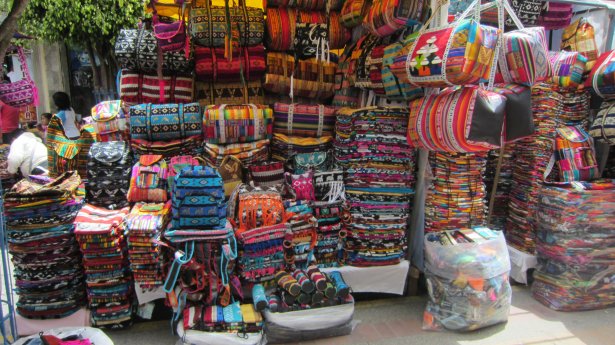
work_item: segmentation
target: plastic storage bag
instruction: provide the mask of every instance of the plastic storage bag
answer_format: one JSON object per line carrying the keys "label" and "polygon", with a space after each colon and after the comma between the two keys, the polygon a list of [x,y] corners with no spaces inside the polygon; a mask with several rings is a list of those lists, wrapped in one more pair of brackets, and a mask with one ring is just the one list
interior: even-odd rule
{"label": "plastic storage bag", "polygon": [[511,300],[512,292],[508,277],[511,268],[507,245],[502,233],[496,231],[497,237],[477,243],[461,243],[445,246],[429,240],[430,236],[425,237],[425,264],[429,299],[424,313],[423,330],[438,330],[447,329],[457,331],[470,331],[507,321]]}
{"label": "plastic storage bag", "polygon": [[180,338],[175,345],[257,345],[264,344],[263,339],[263,333],[248,333],[226,332],[206,332],[194,330],[184,330],[183,322],[179,322],[177,328],[177,333]]}

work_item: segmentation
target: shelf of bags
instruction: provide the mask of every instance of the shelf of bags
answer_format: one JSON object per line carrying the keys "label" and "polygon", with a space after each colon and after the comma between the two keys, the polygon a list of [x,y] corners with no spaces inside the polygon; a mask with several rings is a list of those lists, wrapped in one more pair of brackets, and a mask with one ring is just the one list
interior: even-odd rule
{"label": "shelf of bags", "polygon": [[527,275],[527,271],[536,267],[537,263],[537,259],[535,255],[530,254],[520,251],[516,249],[511,246],[508,246],[509,253],[511,264],[511,270],[510,277],[517,282],[523,284],[528,284]]}
{"label": "shelf of bags", "polygon": [[236,332],[207,332],[192,330],[183,331],[183,321],[180,320],[177,327],[177,333],[180,338],[175,345],[253,345],[262,344],[263,333],[245,333],[239,334]]}
{"label": "shelf of bags", "polygon": [[16,314],[16,321],[18,333],[21,336],[26,336],[36,334],[43,331],[65,327],[86,327],[90,326],[90,313],[85,307],[80,309],[76,312],[64,318],[38,320],[40,319],[28,319]]}
{"label": "shelf of bags", "polygon": [[403,295],[410,264],[409,260],[404,260],[397,265],[368,267],[364,267],[346,266],[330,268],[322,268],[321,271],[324,272],[339,271],[342,275],[345,281],[351,288],[353,293],[385,293],[390,294]]}

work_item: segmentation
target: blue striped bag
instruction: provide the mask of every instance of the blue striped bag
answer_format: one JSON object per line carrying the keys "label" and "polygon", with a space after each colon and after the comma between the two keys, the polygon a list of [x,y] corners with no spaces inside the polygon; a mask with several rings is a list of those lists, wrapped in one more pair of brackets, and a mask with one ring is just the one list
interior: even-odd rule
{"label": "blue striped bag", "polygon": [[175,177],[172,195],[172,227],[176,229],[208,229],[217,228],[225,225],[226,219],[226,206],[223,185],[223,181],[219,173],[211,167],[195,166],[189,166],[182,169],[179,174]]}
{"label": "blue striped bag", "polygon": [[136,105],[130,108],[130,127],[131,139],[137,139],[151,141],[163,141],[183,139],[194,136],[201,136],[203,123],[201,106],[197,103],[181,104],[153,104],[149,103],[145,104]]}

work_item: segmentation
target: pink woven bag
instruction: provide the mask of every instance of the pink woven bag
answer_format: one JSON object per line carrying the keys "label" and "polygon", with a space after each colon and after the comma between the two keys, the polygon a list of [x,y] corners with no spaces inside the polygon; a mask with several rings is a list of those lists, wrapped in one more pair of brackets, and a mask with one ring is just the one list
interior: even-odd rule
{"label": "pink woven bag", "polygon": [[30,75],[28,68],[24,51],[22,47],[17,47],[18,58],[23,72],[23,79],[13,83],[0,84],[0,100],[10,106],[17,107],[32,105],[38,106],[38,91],[36,86]]}

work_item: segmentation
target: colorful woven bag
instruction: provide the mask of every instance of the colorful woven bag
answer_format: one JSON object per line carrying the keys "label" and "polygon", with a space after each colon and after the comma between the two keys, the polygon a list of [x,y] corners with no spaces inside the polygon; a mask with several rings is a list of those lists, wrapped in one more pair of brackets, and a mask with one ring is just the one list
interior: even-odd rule
{"label": "colorful woven bag", "polygon": [[264,36],[264,17],[262,9],[253,7],[247,7],[244,0],[239,0],[239,6],[233,6],[227,9],[225,6],[212,6],[211,1],[205,0],[204,7],[198,8],[192,8],[190,14],[190,33],[192,41],[198,45],[208,47],[220,47],[225,46],[227,37],[227,32],[230,26],[232,31],[237,31],[233,35],[233,40],[237,39],[240,46],[251,46],[261,44]]}
{"label": "colorful woven bag", "polygon": [[276,7],[293,7],[305,10],[316,10],[321,11],[326,9],[335,10],[339,10],[342,6],[344,2],[343,0],[267,0],[266,2],[267,8]]}
{"label": "colorful woven bag", "polygon": [[230,105],[253,104],[265,104],[263,85],[261,80],[254,81],[244,82],[196,82],[195,97],[203,107],[213,104],[226,104]]}
{"label": "colorful woven bag", "polygon": [[112,141],[108,142],[97,142],[92,145],[89,152],[89,157],[87,165],[86,200],[89,204],[96,206],[117,209],[128,206],[127,197],[130,181],[130,175],[132,167],[132,155],[129,145],[123,141]]}
{"label": "colorful woven bag", "polygon": [[[285,221],[285,210],[280,193],[274,189],[264,189],[257,187],[251,187],[243,185],[239,188],[237,202],[237,214],[238,236],[243,232],[251,229],[279,224]],[[229,216],[234,215],[230,211]]]}
{"label": "colorful woven bag", "polygon": [[204,158],[209,164],[216,167],[220,166],[225,157],[230,155],[239,159],[244,167],[248,168],[252,165],[267,160],[269,156],[269,138],[249,143],[242,143],[223,145],[212,144],[206,142],[204,149]]}
{"label": "colorful woven bag", "polygon": [[153,31],[158,43],[159,48],[164,52],[168,52],[183,51],[187,57],[188,56],[190,47],[187,34],[186,35],[185,6],[179,7],[178,20],[169,23],[160,21],[155,5],[156,0],[150,0],[150,4],[152,11]]}
{"label": "colorful woven bag", "polygon": [[226,206],[223,185],[223,181],[219,173],[211,167],[195,166],[186,166],[174,177],[174,187],[172,193],[172,225],[174,229],[205,229],[218,228],[226,225]]}
{"label": "colorful woven bag", "polygon": [[[459,85],[474,84],[488,80],[491,66],[494,62],[496,45],[498,38],[498,29],[480,24],[480,0],[475,0],[473,4],[453,23],[447,27],[425,30],[431,20],[421,29],[420,34],[409,51],[406,66],[409,81],[416,86],[433,87],[444,87],[452,85]],[[473,12],[474,12],[474,19],[464,19]]]}
{"label": "colorful woven bag", "polygon": [[600,175],[595,154],[593,141],[590,135],[580,126],[564,126],[556,129],[554,144],[554,153],[544,173],[543,177],[546,181],[555,163],[559,169],[559,178],[560,182],[588,181],[596,179],[600,177]]}
{"label": "colorful woven bag", "polygon": [[126,116],[122,107],[122,102],[118,100],[114,101],[104,101],[94,106],[91,111],[91,116],[96,133],[97,141],[101,142],[114,141],[129,141],[129,132],[128,130]]}
{"label": "colorful woven bag", "polygon": [[268,68],[265,78],[264,89],[275,94],[286,95],[290,95],[291,99],[294,97],[301,97],[313,99],[324,100],[330,98],[334,95],[335,77],[337,63],[330,61],[324,61],[314,58],[296,61],[293,56],[285,53],[271,52],[267,54],[267,64]]}
{"label": "colorful woven bag", "polygon": [[157,75],[151,75],[125,70],[123,70],[120,79],[120,99],[129,105],[145,103],[161,104],[168,103],[188,103],[192,102],[194,89],[194,81],[192,77],[188,76],[179,76],[175,75],[162,77],[164,88],[162,100],[160,93],[161,83]]}
{"label": "colorful woven bag", "polygon": [[487,151],[499,147],[501,143],[504,120],[506,98],[500,94],[482,89],[476,86],[469,86],[458,88],[449,88],[437,95],[430,95],[411,102],[408,129],[408,143],[417,148],[423,148],[433,151],[456,152],[476,152]]}
{"label": "colorful woven bag", "polygon": [[226,156],[222,161],[218,169],[219,172],[224,182],[224,193],[227,198],[231,195],[235,188],[243,182],[244,167],[241,161],[237,158],[233,156]]}
{"label": "colorful woven bag", "polygon": [[173,189],[175,176],[179,174],[183,168],[191,166],[196,166],[200,165],[199,161],[193,157],[189,155],[183,155],[179,156],[175,156],[168,159],[167,180],[167,184],[169,188],[169,192],[172,192]]}
{"label": "colorful woven bag", "polygon": [[610,99],[615,97],[615,50],[603,53],[598,60],[595,65],[585,83],[585,88],[593,88],[594,92],[600,97],[606,99]]}
{"label": "colorful woven bag", "polygon": [[265,139],[270,139],[272,134],[273,111],[268,106],[249,104],[247,105],[213,105],[206,107],[203,119],[204,135],[204,140],[210,143],[217,144],[246,143]]}
{"label": "colorful woven bag", "polygon": [[384,96],[385,94],[384,86],[382,76],[383,58],[386,45],[378,45],[373,48],[370,54],[367,59],[366,63],[369,69],[368,77],[369,79],[369,83],[368,87],[378,96]]}
{"label": "colorful woven bag", "polygon": [[131,148],[132,148],[136,155],[161,155],[166,158],[181,155],[195,155],[199,153],[202,142],[202,134],[184,139],[158,141],[150,141],[142,139],[130,139]]}
{"label": "colorful woven bag", "polygon": [[596,43],[595,38],[594,27],[590,24],[586,18],[579,18],[563,30],[562,37],[561,49],[567,51],[575,51],[581,53],[587,60],[584,71],[586,73],[590,72],[595,64],[599,56],[599,52]]}
{"label": "colorful woven bag", "polygon": [[232,57],[226,58],[226,53],[224,48],[217,48],[195,47],[195,68],[197,80],[203,81],[224,82],[235,82],[240,81],[243,75],[247,81],[259,81],[264,74],[266,68],[265,61],[265,50],[263,45],[258,45],[254,46],[233,49],[232,53]]}
{"label": "colorful woven bag", "polygon": [[132,169],[129,192],[127,198],[129,202],[137,202],[141,201],[150,202],[164,202],[168,200],[167,189],[167,179],[168,169],[167,164],[162,155],[142,155]]}
{"label": "colorful woven bag", "polygon": [[250,166],[249,168],[251,179],[254,183],[255,186],[266,188],[270,187],[274,187],[284,183],[284,173],[285,171],[283,162],[267,161]]}
{"label": "colorful woven bag", "polygon": [[581,84],[587,60],[583,55],[577,52],[565,52],[567,51],[556,52],[550,51],[548,55],[553,74],[551,79],[551,83],[562,87],[576,87]]}
{"label": "colorful woven bag", "polygon": [[424,6],[428,5],[426,1],[420,0],[374,0],[364,18],[363,23],[366,28],[373,34],[382,37],[388,36],[408,26],[413,26],[420,23],[427,10]]}
{"label": "colorful woven bag", "polygon": [[590,129],[589,134],[595,139],[599,141],[607,143],[611,146],[615,146],[615,101],[604,101],[602,104],[600,109],[594,120],[594,121]]}
{"label": "colorful woven bag", "polygon": [[17,47],[17,54],[23,75],[22,79],[16,82],[6,83],[0,83],[0,101],[14,107],[18,107],[30,105],[38,106],[39,99],[38,98],[38,90],[34,82],[31,78],[27,64],[25,54],[22,47]]}
{"label": "colorful woven bag", "polygon": [[370,6],[370,0],[346,0],[344,4],[340,13],[340,21],[343,26],[347,28],[352,28],[362,24],[363,20]]}
{"label": "colorful woven bag", "polygon": [[313,138],[289,136],[279,133],[274,133],[272,141],[271,158],[279,161],[286,162],[289,158],[302,153],[326,152],[331,149],[333,142],[333,137],[325,136],[318,138]]}
{"label": "colorful woven bag", "polygon": [[142,104],[130,107],[130,121],[131,139],[142,139],[150,141],[172,140],[183,139],[202,134],[202,109],[198,103],[192,103],[188,104],[164,104],[160,105],[152,104]]}
{"label": "colorful woven bag", "polygon": [[336,108],[322,105],[293,104],[275,103],[273,109],[274,113],[273,130],[274,133],[281,133],[287,135],[309,137],[334,136],[334,133]]}
{"label": "colorful woven bag", "polygon": [[406,61],[409,49],[411,48],[414,41],[418,36],[418,32],[400,38],[400,41],[391,44],[385,47],[383,58],[382,75],[382,80],[385,93],[387,99],[399,101],[402,100],[412,100],[423,95],[423,89],[410,84],[406,70]]}
{"label": "colorful woven bag", "polygon": [[53,116],[47,128],[47,140],[46,144],[48,153],[48,164],[49,176],[55,177],[65,172],[76,170],[83,179],[87,178],[87,167],[88,155],[91,145],[95,142],[96,136],[94,132],[84,127],[80,131],[80,137],[76,139],[69,139],[64,133],[63,125],[61,119],[57,116]]}

